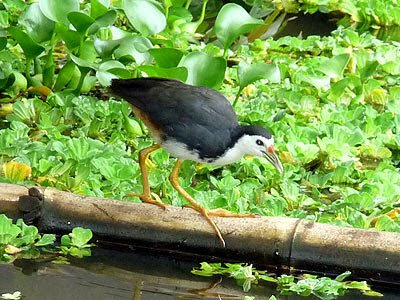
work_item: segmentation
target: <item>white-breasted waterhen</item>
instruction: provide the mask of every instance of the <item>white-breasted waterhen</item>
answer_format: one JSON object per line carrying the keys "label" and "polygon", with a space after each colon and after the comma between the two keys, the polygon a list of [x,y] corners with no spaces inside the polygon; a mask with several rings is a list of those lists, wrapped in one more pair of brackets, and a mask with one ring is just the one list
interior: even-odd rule
{"label": "white-breasted waterhen", "polygon": [[222,210],[207,210],[196,202],[180,185],[178,179],[179,170],[183,160],[190,160],[203,163],[222,165],[229,164],[239,160],[245,155],[252,155],[265,157],[280,172],[284,171],[282,165],[274,150],[274,140],[272,135],[262,127],[254,126],[241,126],[238,122],[237,117],[229,101],[220,93],[210,88],[188,85],[176,80],[157,78],[137,78],[125,80],[117,79],[112,80],[111,91],[131,104],[134,114],[141,119],[148,128],[156,144],[140,151],[139,160],[142,176],[143,194],[132,194],[126,195],[138,197],[145,202],[158,205],[165,208],[165,204],[152,199],[145,162],[150,153],[162,147],[177,159],[170,176],[170,181],[174,188],[189,202],[191,207],[204,216],[214,229],[217,235],[225,246],[225,243],[220,231],[210,216],[235,217],[247,217],[255,215],[239,215]]}

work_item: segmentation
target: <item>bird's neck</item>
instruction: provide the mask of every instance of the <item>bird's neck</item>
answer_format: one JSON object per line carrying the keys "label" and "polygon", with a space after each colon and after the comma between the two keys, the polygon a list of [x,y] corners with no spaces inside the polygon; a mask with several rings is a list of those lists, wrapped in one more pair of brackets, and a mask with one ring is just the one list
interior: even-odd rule
{"label": "bird's neck", "polygon": [[238,126],[235,130],[231,132],[231,142],[228,146],[228,150],[225,151],[219,158],[212,162],[213,164],[222,165],[230,164],[235,162],[239,160],[246,154],[247,154],[248,142],[246,138],[247,134],[246,133],[249,126]]}

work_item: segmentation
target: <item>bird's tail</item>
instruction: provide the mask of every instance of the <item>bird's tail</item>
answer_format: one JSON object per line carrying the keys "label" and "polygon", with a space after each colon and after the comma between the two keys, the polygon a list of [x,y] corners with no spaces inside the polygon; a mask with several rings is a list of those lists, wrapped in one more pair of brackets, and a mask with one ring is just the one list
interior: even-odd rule
{"label": "bird's tail", "polygon": [[167,87],[167,86],[183,84],[183,83],[177,80],[162,78],[157,78],[149,77],[147,78],[121,79],[113,79],[109,88],[112,95],[117,97],[122,98],[134,105],[142,109],[145,105],[144,101],[148,98],[148,95],[152,95],[150,89],[160,87]]}

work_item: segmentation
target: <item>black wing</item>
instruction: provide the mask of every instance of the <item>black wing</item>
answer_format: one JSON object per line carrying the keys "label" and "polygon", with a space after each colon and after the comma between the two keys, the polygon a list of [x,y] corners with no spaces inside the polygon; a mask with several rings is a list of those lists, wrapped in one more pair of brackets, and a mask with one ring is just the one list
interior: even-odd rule
{"label": "black wing", "polygon": [[197,150],[202,158],[213,157],[219,157],[232,143],[232,136],[239,126],[236,115],[231,105],[225,97],[217,91],[204,87],[193,86],[185,84],[179,81],[159,78],[140,78],[125,80],[113,79],[111,87],[112,92],[123,98],[147,114],[153,124],[161,129],[166,137],[172,137],[178,141],[187,145],[189,150]]}

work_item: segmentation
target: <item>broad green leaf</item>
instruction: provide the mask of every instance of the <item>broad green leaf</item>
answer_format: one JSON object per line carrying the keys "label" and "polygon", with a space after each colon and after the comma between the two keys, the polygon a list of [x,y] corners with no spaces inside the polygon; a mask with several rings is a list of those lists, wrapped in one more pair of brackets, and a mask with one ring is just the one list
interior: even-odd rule
{"label": "broad green leaf", "polygon": [[322,63],[318,68],[319,72],[320,71],[331,78],[337,79],[341,79],[343,76],[343,72],[347,65],[350,59],[350,55],[348,54],[342,54],[335,56],[328,60]]}
{"label": "broad green leaf", "polygon": [[80,51],[80,58],[86,60],[87,62],[94,63],[96,60],[98,56],[96,50],[94,46],[94,42],[91,40],[87,40],[82,43]]}
{"label": "broad green leaf", "polygon": [[11,74],[14,76],[14,82],[10,85],[9,89],[15,93],[16,94],[17,94],[21,91],[25,91],[27,88],[27,80],[24,75],[23,75],[19,72],[15,71]]}
{"label": "broad green leaf", "polygon": [[90,69],[98,70],[96,69],[98,68],[97,64],[95,64],[91,62],[87,61],[72,54],[70,54],[70,56],[72,60],[75,64],[81,68]]}
{"label": "broad green leaf", "polygon": [[18,219],[16,225],[21,228],[21,234],[16,238],[12,241],[13,246],[20,247],[34,244],[35,240],[39,239],[40,235],[38,234],[38,230],[35,226],[31,225],[27,225],[21,220],[23,219]]}
{"label": "broad green leaf", "polygon": [[256,27],[261,25],[263,22],[250,16],[245,9],[238,5],[233,3],[225,4],[219,12],[215,22],[215,29],[216,35],[223,45],[226,51],[231,45],[239,36],[249,32]]}
{"label": "broad green leaf", "polygon": [[97,18],[95,22],[89,29],[89,33],[92,34],[96,33],[100,28],[107,27],[111,26],[114,22],[116,20],[117,14],[115,10],[109,10],[104,14]]}
{"label": "broad green leaf", "polygon": [[241,90],[250,84],[258,80],[262,79],[266,79],[273,83],[279,83],[281,79],[280,76],[280,70],[276,65],[263,63],[253,64],[250,65],[241,60],[238,67],[238,76],[240,88]]}
{"label": "broad green leaf", "polygon": [[29,35],[18,28],[16,27],[10,27],[8,30],[10,34],[20,45],[23,50],[26,57],[32,59],[40,55],[45,49],[45,48],[40,45],[33,40]]}
{"label": "broad green leaf", "polygon": [[224,79],[226,66],[227,66],[225,59],[218,57],[213,57],[205,53],[199,52],[192,52],[186,56],[182,58],[182,59],[178,67],[186,67],[188,71],[188,77],[186,81],[187,83],[200,86],[204,86],[212,88],[217,88],[221,86]]}
{"label": "broad green leaf", "polygon": [[20,234],[21,230],[17,225],[13,224],[11,219],[7,218],[4,214],[0,214],[0,245],[6,245],[9,243]]}
{"label": "broad green leaf", "polygon": [[79,0],[39,0],[40,9],[43,13],[48,19],[68,25],[70,24],[68,18],[68,13],[75,11],[79,11]]}
{"label": "broad green leaf", "polygon": [[68,13],[68,19],[74,27],[79,33],[84,34],[87,30],[95,21],[93,18],[86,14],[82,12],[78,12],[75,11]]}
{"label": "broad green leaf", "polygon": [[139,123],[135,120],[131,118],[130,118],[125,114],[123,114],[124,118],[124,121],[125,129],[130,137],[135,137],[143,135],[142,129]]}
{"label": "broad green leaf", "polygon": [[177,25],[182,24],[184,21],[184,24],[187,23],[191,22],[193,19],[193,17],[189,10],[188,10],[183,7],[171,7],[169,11],[168,22],[168,24],[173,26],[174,24]]}
{"label": "broad green leaf", "polygon": [[53,21],[47,18],[41,11],[38,3],[32,3],[28,8],[21,18],[19,22],[25,26],[28,34],[32,39],[39,43],[50,40],[52,36],[55,25]]}
{"label": "broad green leaf", "polygon": [[153,0],[123,0],[123,8],[126,15],[130,22],[141,34],[145,36],[161,32],[165,28],[166,24],[166,19],[161,6],[159,3]]}
{"label": "broad green leaf", "polygon": [[80,46],[81,36],[77,31],[68,29],[68,27],[62,24],[58,23],[57,22],[55,31],[60,35],[62,39],[70,50],[74,49]]}
{"label": "broad green leaf", "polygon": [[0,37],[0,51],[4,49],[7,45],[7,38],[5,37]]}
{"label": "broad green leaf", "polygon": [[359,69],[357,69],[357,71],[360,75],[360,79],[363,80],[365,80],[372,76],[376,73],[376,69],[378,68],[379,64],[376,60],[372,60],[374,61],[367,61],[365,64],[365,66]]}
{"label": "broad green leaf", "polygon": [[55,242],[56,238],[54,234],[43,234],[43,235],[35,244],[35,246],[39,246],[37,247],[51,245]]}
{"label": "broad green leaf", "polygon": [[123,41],[122,39],[118,40],[108,40],[104,41],[99,39],[95,39],[94,42],[94,46],[97,53],[103,58],[111,57],[111,56],[115,50],[116,49],[120,46]]}
{"label": "broad green leaf", "polygon": [[91,5],[90,16],[95,19],[107,13],[110,2],[109,0],[103,1],[105,0],[91,0]]}
{"label": "broad green leaf", "polygon": [[186,81],[188,74],[187,68],[183,67],[163,68],[155,66],[149,65],[143,65],[145,66],[140,66],[139,69],[140,70],[144,72],[150,77],[155,77],[166,78],[177,79],[184,82]]}
{"label": "broad green leaf", "polygon": [[71,246],[71,239],[69,235],[63,235],[61,238],[61,246],[65,246],[67,247]]}
{"label": "broad green leaf", "polygon": [[131,73],[127,70],[126,70],[124,65],[118,61],[110,60],[100,64],[98,71],[96,72],[96,76],[101,84],[104,86],[110,86],[111,84],[111,80],[120,77],[125,78],[129,78]]}
{"label": "broad green leaf", "polygon": [[76,65],[73,61],[69,61],[62,67],[57,76],[57,78],[53,88],[56,92],[57,91],[65,87],[72,79],[77,71],[79,72],[79,71]]}
{"label": "broad green leaf", "polygon": [[162,68],[169,68],[176,67],[179,63],[182,58],[183,54],[183,52],[177,49],[173,48],[154,48],[149,50],[149,52],[155,59],[158,66]]}
{"label": "broad green leaf", "polygon": [[75,227],[69,235],[71,239],[71,244],[79,248],[82,248],[90,246],[91,245],[87,245],[87,244],[91,239],[93,236],[92,232],[90,229],[86,229],[79,227]]}
{"label": "broad green leaf", "polygon": [[153,47],[152,43],[147,38],[138,36],[133,37],[131,36],[122,39],[120,46],[114,52],[115,58],[123,62],[127,61],[128,62],[133,60],[140,65],[145,63],[149,63],[152,61],[152,57],[147,51]]}
{"label": "broad green leaf", "polygon": [[0,12],[0,28],[3,27],[8,27],[9,25],[9,15],[7,11],[3,10],[1,11]]}

